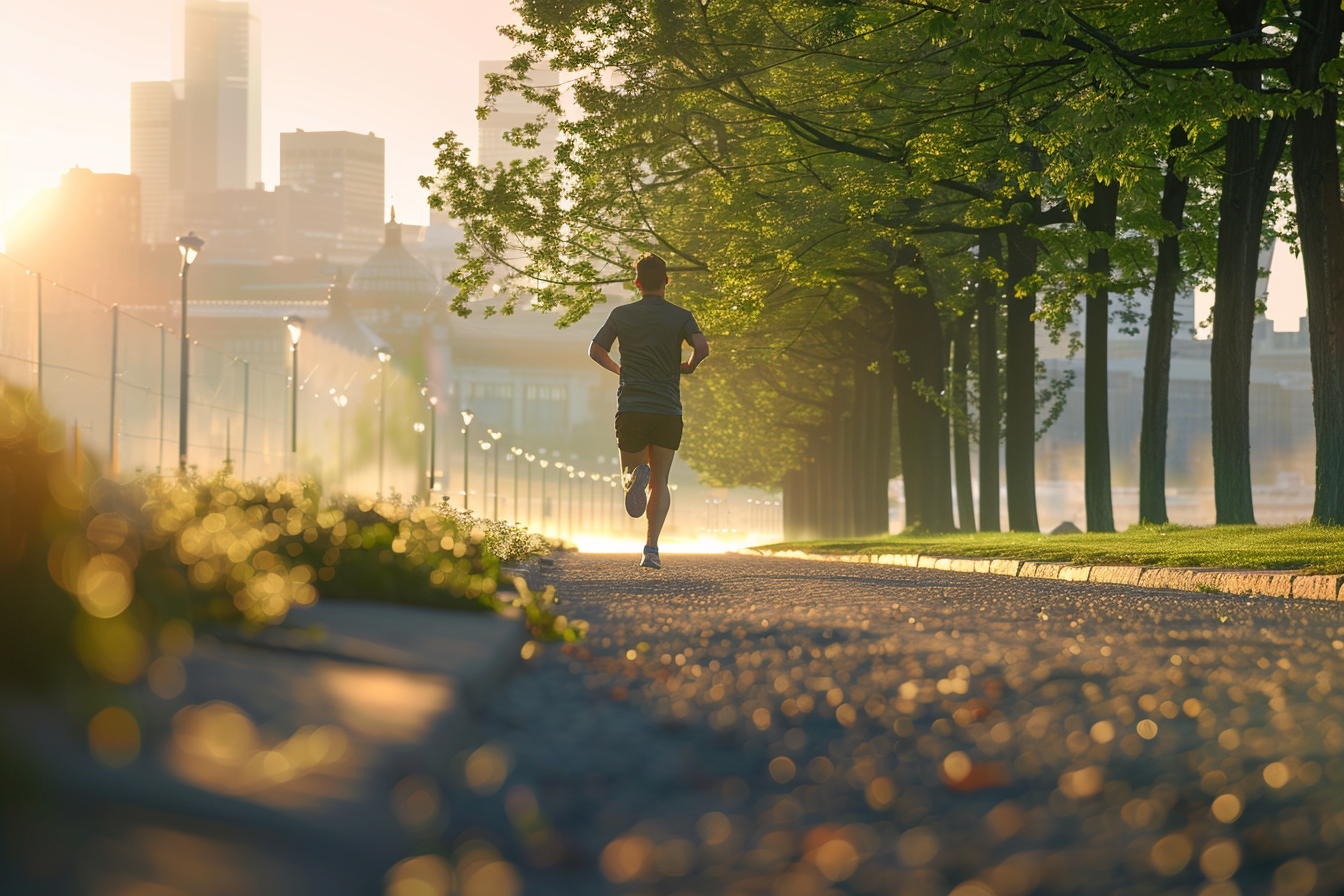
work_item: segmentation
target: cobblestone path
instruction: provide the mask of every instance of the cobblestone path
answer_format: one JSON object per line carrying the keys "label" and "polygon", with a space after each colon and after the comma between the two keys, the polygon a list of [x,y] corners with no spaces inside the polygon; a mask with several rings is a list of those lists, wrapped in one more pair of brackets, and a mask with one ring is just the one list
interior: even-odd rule
{"label": "cobblestone path", "polygon": [[976,896],[1073,893],[1307,896],[1344,893],[1344,608],[1326,603],[1167,592],[893,568],[747,557],[669,555],[662,571],[637,570],[631,557],[568,556],[550,572],[568,614],[591,625],[584,643],[540,650],[487,707],[483,747],[456,757],[435,846],[451,855],[462,881],[491,861],[503,888],[530,894],[761,894],[797,896],[843,893]]}

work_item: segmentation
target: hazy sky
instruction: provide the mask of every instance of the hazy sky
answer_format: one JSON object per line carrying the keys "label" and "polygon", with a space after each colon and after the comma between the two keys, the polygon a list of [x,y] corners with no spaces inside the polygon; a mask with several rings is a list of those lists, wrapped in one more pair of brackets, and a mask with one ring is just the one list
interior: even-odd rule
{"label": "hazy sky", "polygon": [[[412,223],[428,223],[428,211],[415,178],[432,171],[433,140],[452,129],[475,145],[478,61],[509,56],[510,45],[495,29],[513,18],[507,0],[335,0],[321,5],[310,0],[255,0],[251,5],[261,23],[263,179],[272,186],[278,178],[279,132],[297,129],[372,132],[386,138],[388,198],[398,204],[398,216]],[[129,172],[129,85],[131,81],[171,79],[174,0],[3,0],[0,4],[0,222],[6,219],[40,187],[57,185],[60,175],[77,164],[100,172]]]}

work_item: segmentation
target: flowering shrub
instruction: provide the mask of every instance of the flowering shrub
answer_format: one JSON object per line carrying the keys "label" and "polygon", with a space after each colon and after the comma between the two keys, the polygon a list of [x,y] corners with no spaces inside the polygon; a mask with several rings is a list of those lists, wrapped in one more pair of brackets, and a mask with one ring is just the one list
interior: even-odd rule
{"label": "flowering shrub", "polygon": [[535,637],[571,639],[582,633],[581,623],[558,623],[551,611],[553,594],[498,592],[500,559],[521,560],[552,547],[526,530],[438,507],[408,504],[395,495],[370,501],[339,497],[325,503],[313,480],[241,481],[226,470],[211,478],[154,476],[123,484],[97,478],[91,466],[64,453],[64,426],[47,418],[31,395],[0,386],[0,579],[5,625],[0,627],[0,680],[42,688],[81,668],[105,683],[127,684],[140,678],[173,619],[192,623],[271,625],[283,621],[290,608],[323,599],[375,600],[473,611],[523,613]]}
{"label": "flowering shrub", "polygon": [[463,531],[482,532],[481,546],[489,553],[505,562],[517,562],[549,552],[558,545],[554,542],[521,526],[504,521],[478,518],[469,510],[462,510],[452,507],[445,497],[435,508],[437,513]]}
{"label": "flowering shrub", "polygon": [[243,482],[223,473],[210,480],[154,477],[121,487],[128,497],[123,514],[143,537],[145,548],[163,569],[180,573],[188,587],[206,598],[206,613],[222,619],[239,613],[255,624],[280,622],[292,605],[309,605],[319,597],[392,601],[470,609],[490,609],[498,578],[499,560],[482,547],[482,535],[462,528],[431,509],[394,500],[356,501],[344,498],[324,507],[316,483],[283,478],[268,482]]}

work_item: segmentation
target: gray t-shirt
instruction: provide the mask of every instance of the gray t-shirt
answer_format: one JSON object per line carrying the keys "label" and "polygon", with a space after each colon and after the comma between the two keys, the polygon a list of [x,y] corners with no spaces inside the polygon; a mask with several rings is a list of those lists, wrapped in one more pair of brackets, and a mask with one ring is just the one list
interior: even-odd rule
{"label": "gray t-shirt", "polygon": [[610,352],[614,343],[619,342],[621,369],[617,413],[640,412],[681,415],[680,386],[681,346],[700,330],[691,312],[654,295],[644,295],[641,300],[614,308],[593,341]]}

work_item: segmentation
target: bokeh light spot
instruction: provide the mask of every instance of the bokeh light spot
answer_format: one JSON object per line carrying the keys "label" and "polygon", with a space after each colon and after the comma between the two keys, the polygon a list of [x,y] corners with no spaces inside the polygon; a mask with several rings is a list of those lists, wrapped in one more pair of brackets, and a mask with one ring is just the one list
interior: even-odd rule
{"label": "bokeh light spot", "polygon": [[98,713],[89,723],[88,734],[90,750],[95,759],[102,764],[114,768],[124,767],[133,761],[140,751],[141,737],[138,723],[129,711],[119,707],[108,707]]}

